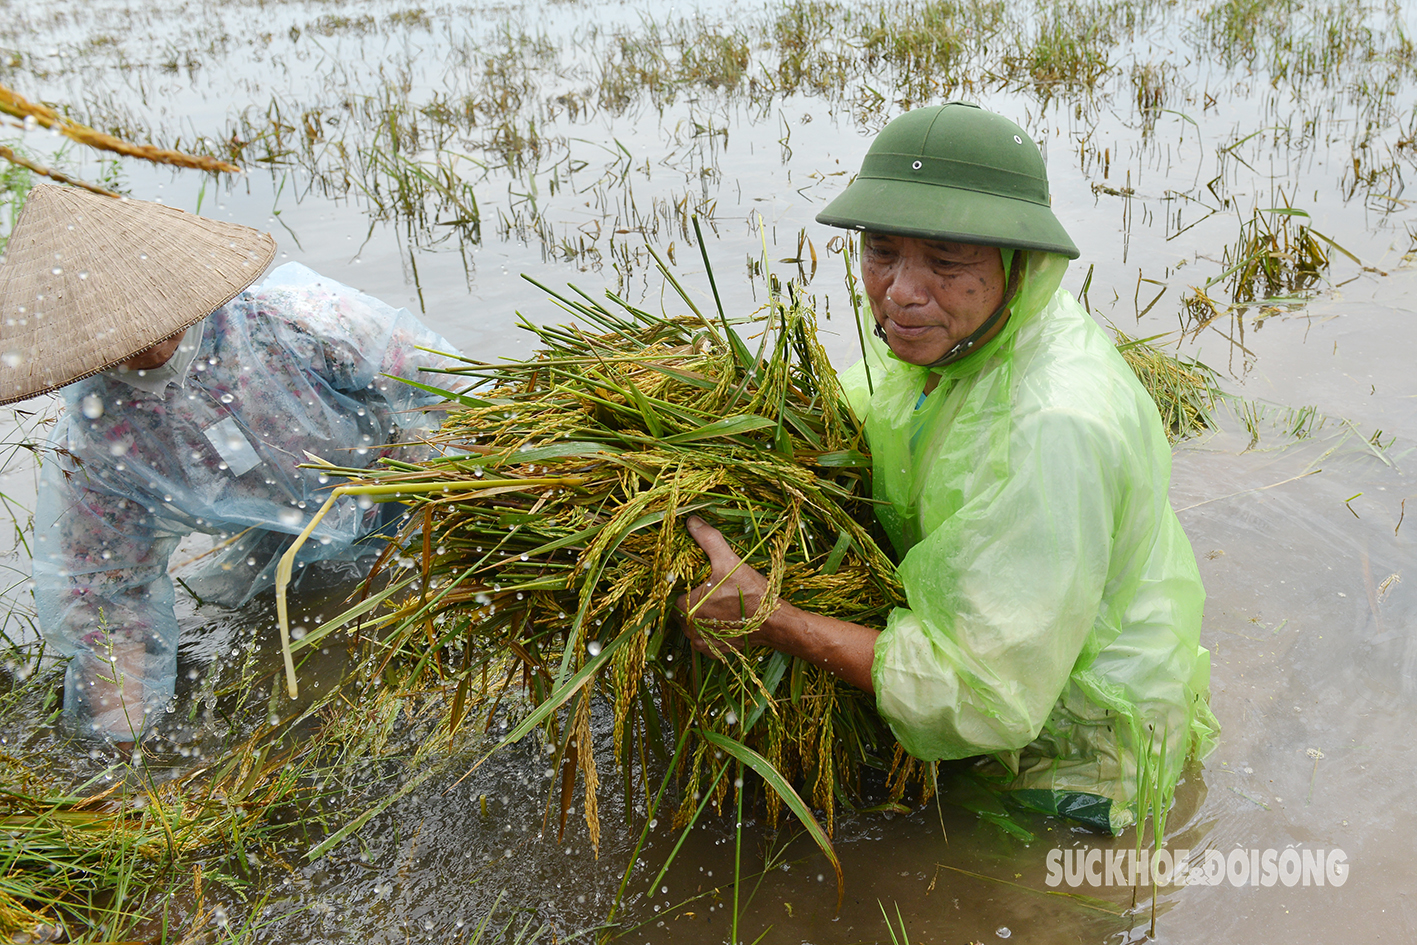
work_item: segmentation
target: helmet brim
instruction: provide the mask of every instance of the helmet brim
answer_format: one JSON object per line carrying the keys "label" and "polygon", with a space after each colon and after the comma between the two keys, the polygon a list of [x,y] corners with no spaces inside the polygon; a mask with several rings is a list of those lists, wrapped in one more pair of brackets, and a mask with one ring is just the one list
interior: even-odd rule
{"label": "helmet brim", "polygon": [[858,177],[816,216],[817,222],[830,226],[911,237],[1052,252],[1074,259],[1081,254],[1050,209],[1032,201],[932,183],[892,179]]}

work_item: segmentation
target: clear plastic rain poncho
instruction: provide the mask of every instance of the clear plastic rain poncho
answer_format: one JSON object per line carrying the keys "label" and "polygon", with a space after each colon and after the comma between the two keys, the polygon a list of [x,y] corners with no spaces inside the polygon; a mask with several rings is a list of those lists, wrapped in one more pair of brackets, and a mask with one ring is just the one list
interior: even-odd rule
{"label": "clear plastic rain poncho", "polygon": [[[272,584],[276,559],[340,481],[298,466],[312,453],[337,465],[364,468],[395,452],[416,459],[418,432],[437,420],[420,409],[441,399],[384,374],[438,384],[440,377],[419,372],[448,360],[418,348],[452,352],[448,343],[404,309],[396,309],[296,264],[286,264],[190,329],[171,362],[155,372],[104,372],[63,388],[66,407],[53,436],[54,459],[46,458],[35,528],[33,571],[39,626],[51,645],[72,659],[66,682],[66,705],[84,731],[133,741],[173,696],[179,634],[168,561],[182,536],[203,531],[227,543],[187,584],[200,598],[236,607]],[[349,497],[325,516],[299,554],[297,566],[321,560],[351,560],[380,551],[380,543],[359,541],[380,527],[381,507]]]}
{"label": "clear plastic rain poncho", "polygon": [[1155,406],[1103,331],[1069,294],[1058,289],[1067,260],[1062,256],[1030,251],[1022,285],[1000,334],[962,360],[938,369],[939,386],[922,398],[929,369],[902,362],[865,327],[869,351],[842,379],[870,442],[879,515],[898,552],[909,608],[894,610],[875,647],[873,675],[879,710],[907,752],[923,760],[945,760],[990,754],[1003,767],[1009,790],[1028,806],[1063,814],[1117,832],[1170,801],[1186,757],[1205,755],[1219,729],[1208,707],[1209,653],[1198,644],[1204,595],[1193,552],[1169,503],[1170,451]]}

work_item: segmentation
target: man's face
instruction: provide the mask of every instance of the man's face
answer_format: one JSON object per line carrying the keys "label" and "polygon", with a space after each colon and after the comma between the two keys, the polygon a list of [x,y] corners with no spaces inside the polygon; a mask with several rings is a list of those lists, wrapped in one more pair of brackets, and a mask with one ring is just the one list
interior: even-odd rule
{"label": "man's face", "polygon": [[186,331],[182,331],[144,350],[122,362],[121,366],[130,370],[152,370],[160,367],[164,364],[176,353]]}
{"label": "man's face", "polygon": [[1002,303],[1007,284],[998,247],[913,238],[868,232],[862,236],[862,277],[875,320],[884,330],[892,351],[905,362],[922,366],[932,364],[973,333]]}

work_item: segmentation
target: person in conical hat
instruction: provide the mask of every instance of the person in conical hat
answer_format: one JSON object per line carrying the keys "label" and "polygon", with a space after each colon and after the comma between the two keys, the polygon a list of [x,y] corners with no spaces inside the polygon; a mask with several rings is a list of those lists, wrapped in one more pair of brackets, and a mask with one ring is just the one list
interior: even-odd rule
{"label": "person in conical hat", "polygon": [[[989,755],[1002,786],[1020,803],[1114,833],[1165,807],[1187,758],[1206,754],[1219,729],[1207,705],[1210,654],[1198,644],[1203,593],[1192,550],[1167,499],[1171,453],[1154,404],[1098,325],[1059,285],[1076,247],[1052,209],[1046,170],[1036,143],[1014,122],[974,105],[959,102],[908,111],[887,124],[870,145],[859,174],[816,218],[860,233],[866,355],[841,381],[870,442],[877,515],[895,548],[909,605],[892,611],[883,629],[845,623],[765,596],[767,585],[707,522],[691,517],[688,531],[709,554],[713,575],[678,602],[695,649],[718,656],[723,646],[766,645],[823,667],[876,696],[877,708],[906,752],[927,762]],[[764,622],[753,632],[715,640],[706,627],[741,624],[747,614]]]}
{"label": "person in conical hat", "polygon": [[[76,189],[41,184],[31,192],[10,238],[0,276],[0,404],[59,390],[65,404],[44,455],[33,551],[34,594],[39,626],[50,647],[69,658],[64,708],[80,731],[127,745],[151,730],[173,698],[179,633],[169,560],[180,539],[196,531],[214,536],[219,550],[203,568],[184,577],[184,586],[200,599],[238,607],[272,583],[275,560],[325,500],[332,483],[317,471],[299,468],[311,453],[342,466],[366,467],[391,454],[419,456],[418,435],[433,422],[425,409],[439,398],[390,378],[437,380],[424,372],[444,366],[452,346],[409,314],[291,262],[260,278],[276,252],[273,237],[251,228],[204,218],[150,202],[98,196]],[[355,560],[380,550],[362,539],[384,525],[379,505],[363,509],[352,499],[327,515],[302,550],[299,563]]]}

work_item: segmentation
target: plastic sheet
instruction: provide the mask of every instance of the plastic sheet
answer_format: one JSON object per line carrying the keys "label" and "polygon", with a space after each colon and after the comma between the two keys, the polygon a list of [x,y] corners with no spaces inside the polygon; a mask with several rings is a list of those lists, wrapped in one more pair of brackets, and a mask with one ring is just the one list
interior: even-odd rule
{"label": "plastic sheet", "polygon": [[[46,457],[35,531],[33,570],[39,625],[52,647],[71,658],[65,706],[85,731],[127,742],[140,734],[173,695],[178,633],[168,561],[180,538],[192,532],[206,532],[229,544],[186,583],[202,598],[237,607],[272,584],[275,559],[340,481],[300,466],[308,451],[341,466],[366,467],[391,454],[416,459],[418,434],[436,418],[418,409],[439,399],[387,375],[417,379],[422,368],[441,365],[445,359],[417,348],[451,352],[451,345],[412,316],[296,264],[286,264],[212,314],[187,338],[199,340],[187,372],[155,393],[127,382],[122,371],[106,372],[63,388],[66,407]],[[300,562],[358,559],[381,548],[359,540],[380,527],[380,507],[348,499],[326,516],[300,554]],[[424,383],[438,384],[437,375],[422,375]]]}

